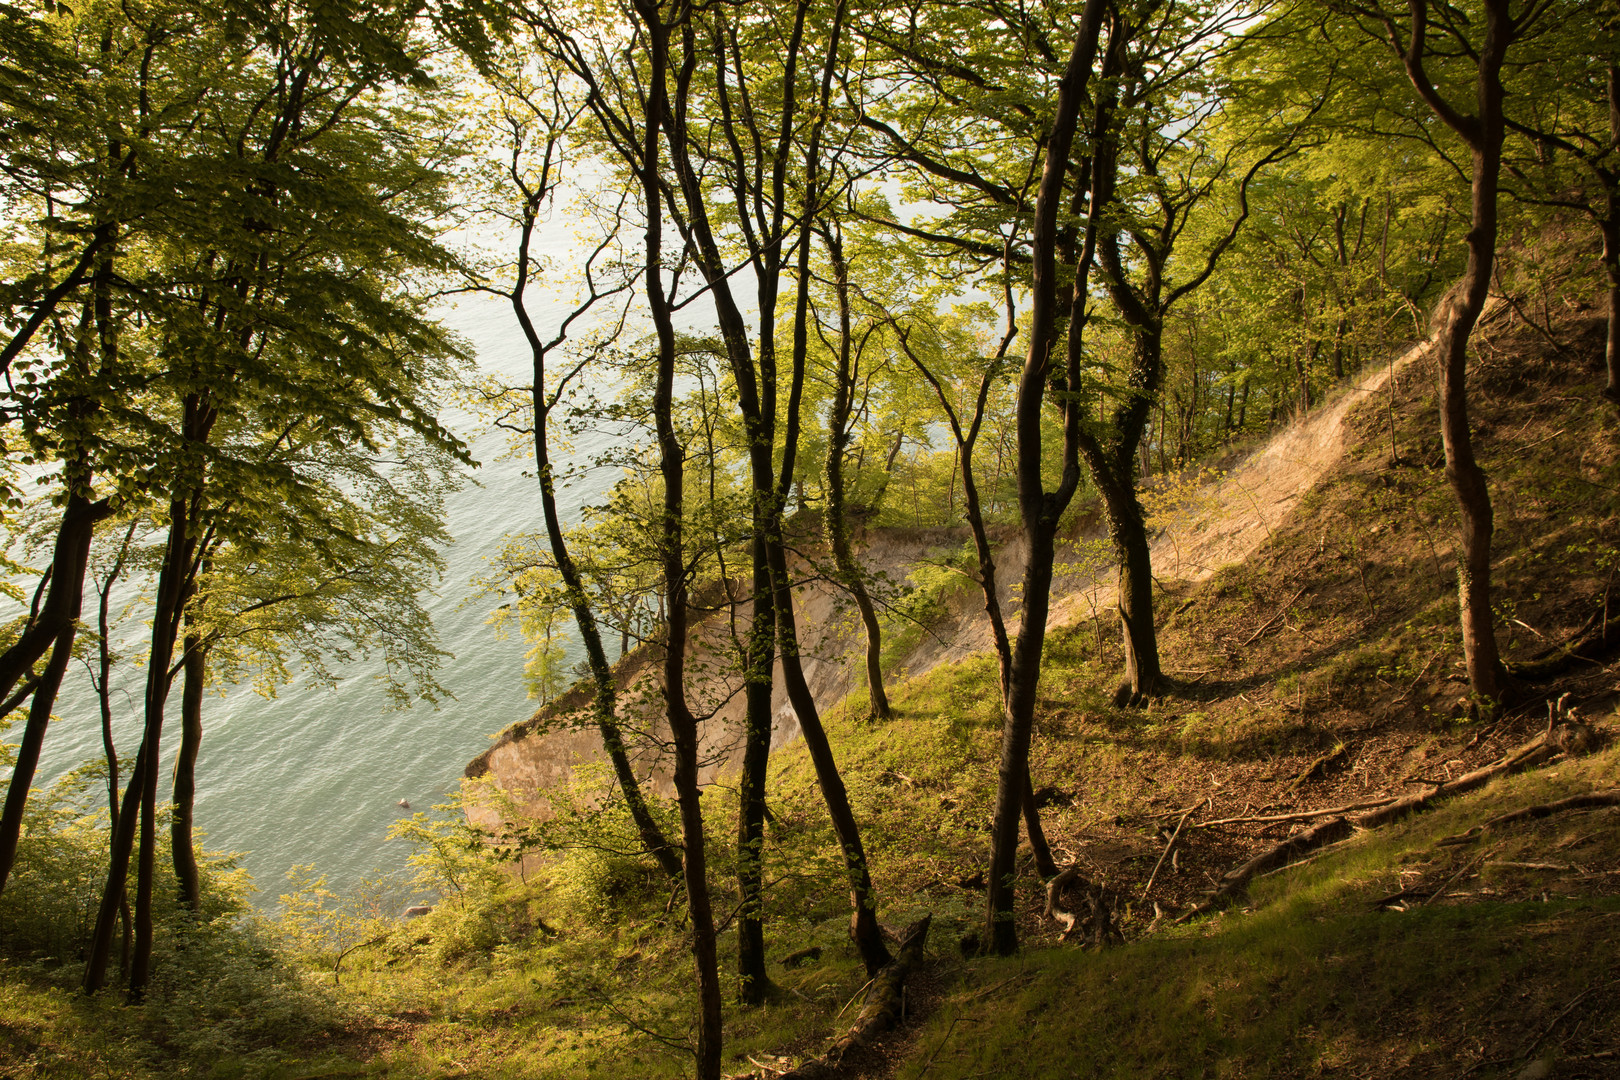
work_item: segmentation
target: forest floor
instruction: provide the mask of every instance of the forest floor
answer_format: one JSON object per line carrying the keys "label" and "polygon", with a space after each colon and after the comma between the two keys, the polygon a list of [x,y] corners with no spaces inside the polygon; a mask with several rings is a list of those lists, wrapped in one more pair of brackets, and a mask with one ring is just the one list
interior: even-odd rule
{"label": "forest floor", "polygon": [[[1521,679],[1498,720],[1472,719],[1462,673],[1454,574],[1456,512],[1443,470],[1431,369],[1421,355],[1395,370],[1379,393],[1336,398],[1333,436],[1296,499],[1249,495],[1278,513],[1202,498],[1188,521],[1215,541],[1247,531],[1246,558],[1209,573],[1200,557],[1160,575],[1160,646],[1172,681],[1140,709],[1110,704],[1121,660],[1114,632],[1086,617],[1055,628],[1048,642],[1031,769],[1055,855],[1102,890],[1117,938],[1099,947],[1045,914],[1046,898],[1027,852],[1018,869],[1020,955],[1008,959],[975,957],[1000,720],[994,659],[976,654],[897,684],[894,721],[870,723],[858,693],[825,717],[864,835],[885,925],[933,914],[928,961],[909,983],[904,1022],[845,1070],[850,1077],[943,1080],[972,1077],[1620,1077],[1620,808],[1594,805],[1470,832],[1501,813],[1616,786],[1620,751],[1620,639]],[[692,993],[688,941],[667,884],[590,838],[608,825],[576,819],[560,837],[553,871],[472,890],[345,959],[338,987],[330,954],[307,966],[308,999],[289,1004],[278,1036],[253,1042],[155,1036],[163,998],[132,1010],[74,997],[70,980],[39,966],[0,968],[0,1076],[550,1077],[688,1075]],[[1620,614],[1620,414],[1600,397],[1601,318],[1575,303],[1529,316],[1505,307],[1482,330],[1470,387],[1478,445],[1496,503],[1496,605],[1506,658],[1523,669]],[[726,1006],[726,1073],[766,1079],[819,1052],[857,1006],[866,978],[850,944],[837,854],[807,756],[798,744],[776,752],[766,868],[773,996],[765,1007]],[[1223,910],[1178,922],[1235,866],[1314,821],[1291,816],[1431,790],[1542,736],[1556,701],[1595,733],[1572,751],[1265,873]],[[724,969],[735,965],[733,791],[722,782],[705,797]]]}

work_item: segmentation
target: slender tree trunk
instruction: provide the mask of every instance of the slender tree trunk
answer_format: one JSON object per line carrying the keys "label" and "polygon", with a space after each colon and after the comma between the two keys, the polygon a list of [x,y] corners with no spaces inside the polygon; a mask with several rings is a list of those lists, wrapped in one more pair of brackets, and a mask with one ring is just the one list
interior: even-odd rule
{"label": "slender tree trunk", "polygon": [[891,959],[876,918],[876,902],[860,832],[815,701],[807,685],[800,660],[788,570],[783,546],[773,538],[770,557],[776,585],[777,631],[785,688],[798,720],[844,858],[849,882],[852,910],[850,930],[869,974],[874,974]]}
{"label": "slender tree trunk", "polygon": [[[1050,130],[1034,218],[1030,348],[1020,379],[1017,407],[1019,501],[1028,548],[1022,611],[1007,687],[982,947],[1007,955],[1017,948],[1014,875],[1019,825],[1029,799],[1028,759],[1049,604],[1057,524],[1079,482],[1080,403],[1072,399],[1064,403],[1065,420],[1063,478],[1056,493],[1043,488],[1042,415],[1046,387],[1054,375],[1053,348],[1058,304],[1056,250],[1060,237],[1057,219],[1078,119],[1102,26],[1105,5],[1099,0],[1086,0],[1074,46],[1059,86],[1057,106]],[[1088,223],[1085,250],[1078,261],[1070,307],[1068,360],[1061,382],[1078,390],[1081,334],[1085,318],[1086,278],[1095,243],[1096,225]]]}
{"label": "slender tree trunk", "polygon": [[777,647],[787,696],[794,709],[845,859],[852,906],[850,929],[869,974],[874,975],[891,959],[876,918],[877,903],[857,821],[802,668],[781,511],[795,469],[808,351],[810,252],[813,239],[813,221],[820,197],[820,138],[828,111],[844,7],[840,3],[835,12],[821,84],[820,108],[812,128],[805,157],[805,199],[800,226],[791,373],[774,512],[771,519],[767,551],[775,595]]}
{"label": "slender tree trunk", "polygon": [[[1611,164],[1601,174],[1606,190],[1605,212],[1601,222],[1603,245],[1602,259],[1608,280],[1608,315],[1605,354],[1607,378],[1605,397],[1620,405],[1620,165]],[[1606,79],[1611,161],[1620,161],[1620,64],[1611,59],[1607,66]]]}
{"label": "slender tree trunk", "polygon": [[738,863],[737,874],[742,907],[739,913],[739,998],[746,1004],[762,1004],[769,988],[763,927],[764,852],[766,807],[765,788],[772,734],[776,611],[767,548],[768,518],[756,511],[751,543],[753,595],[745,667],[745,727],[742,767],[739,779]]}
{"label": "slender tree trunk", "polygon": [[[635,0],[635,8],[645,30],[649,77],[639,169],[646,224],[644,283],[657,334],[658,350],[653,406],[664,490],[661,535],[661,558],[666,610],[664,672],[666,714],[675,748],[674,780],[683,831],[683,870],[692,927],[692,947],[699,988],[699,1016],[696,1052],[697,1080],[719,1080],[721,1073],[722,1021],[715,926],[707,878],[704,830],[697,773],[698,727],[685,698],[684,665],[688,631],[687,583],[683,542],[684,484],[684,452],[674,427],[675,334],[668,300],[663,292],[659,131],[668,130],[672,145],[681,141],[669,110],[666,78],[669,63],[668,30],[657,0]],[[690,18],[690,10],[681,4],[676,12],[678,24]]]}
{"label": "slender tree trunk", "polygon": [[1145,523],[1135,489],[1127,472],[1112,498],[1105,498],[1119,567],[1118,602],[1123,634],[1126,683],[1133,698],[1152,692],[1163,682],[1153,614],[1151,558]]}
{"label": "slender tree trunk", "polygon": [[[108,872],[88,953],[83,988],[87,994],[94,994],[103,988],[120,911],[127,903],[125,892],[129,865],[140,809],[141,794],[145,786],[145,777],[151,758],[149,737],[143,736],[122,800],[115,827],[109,840]],[[125,953],[132,952],[126,931]],[[131,920],[126,910],[124,917],[127,925]]]}
{"label": "slender tree trunk", "polygon": [[[100,714],[104,754],[108,771],[107,784],[109,823],[109,836],[117,836],[120,807],[120,765],[113,736],[110,679],[112,656],[110,644],[110,594],[122,570],[131,540],[138,523],[138,519],[131,522],[113,566],[101,587],[98,608],[98,661],[96,685]],[[118,912],[122,946],[119,972],[126,974],[133,943],[133,925],[126,892],[120,899]]]}
{"label": "slender tree trunk", "polygon": [[1462,559],[1458,575],[1464,657],[1475,706],[1486,715],[1498,710],[1507,686],[1495,636],[1491,597],[1491,547],[1494,523],[1486,477],[1475,456],[1469,427],[1466,380],[1468,340],[1487,299],[1492,274],[1498,229],[1498,194],[1504,126],[1500,72],[1515,30],[1506,0],[1485,0],[1485,30],[1477,59],[1476,98],[1477,116],[1463,116],[1446,102],[1429,80],[1423,66],[1426,54],[1427,0],[1410,0],[1412,27],[1409,47],[1403,58],[1411,82],[1432,110],[1465,139],[1471,150],[1471,226],[1467,237],[1468,257],[1464,277],[1452,293],[1437,342],[1440,371],[1440,411],[1447,477],[1462,513]]}
{"label": "slender tree trunk", "polygon": [[207,668],[207,650],[196,633],[187,633],[182,661],[181,742],[176,759],[173,778],[173,807],[171,821],[171,855],[182,904],[195,913],[201,910],[200,875],[194,848],[195,768],[203,732],[202,710]]}
{"label": "slender tree trunk", "polygon": [[532,370],[531,398],[534,415],[533,441],[542,510],[548,543],[584,647],[595,690],[591,708],[605,752],[641,842],[669,878],[680,878],[683,863],[652,815],[632,767],[617,718],[617,686],[606,654],[594,608],[566,539],[556,501],[554,472],[549,456],[548,423],[552,402],[546,397],[546,348],[527,310],[525,292],[531,267],[530,246],[540,203],[549,190],[544,182],[528,192],[519,242],[517,279],[510,295],[512,307],[531,350]]}
{"label": "slender tree trunk", "polygon": [[[839,306],[840,330],[837,372],[834,381],[834,397],[828,413],[828,451],[826,461],[826,526],[829,543],[843,585],[853,598],[862,622],[866,639],[865,662],[869,694],[869,715],[875,720],[889,720],[892,712],[886,693],[881,665],[881,628],[860,567],[852,552],[846,510],[843,466],[850,439],[849,424],[853,406],[853,391],[858,374],[852,361],[852,326],[848,266],[840,239],[829,229],[825,237],[832,265]],[[964,495],[967,482],[964,474]]]}
{"label": "slender tree trunk", "polygon": [[[734,297],[723,257],[711,228],[705,190],[690,160],[686,123],[690,84],[698,59],[697,37],[690,19],[681,26],[683,48],[677,73],[674,106],[669,119],[671,157],[687,212],[681,229],[698,253],[697,264],[710,288],[748,442],[753,528],[753,605],[746,670],[744,754],[740,781],[738,883],[742,901],[739,947],[739,991],[744,1003],[760,1003],[768,990],[763,941],[763,888],[764,790],[772,727],[771,691],[774,669],[770,639],[776,635],[776,589],[770,568],[769,537],[785,506],[792,479],[791,459],[777,473],[773,458],[776,438],[777,386],[775,318],[785,225],[789,139],[796,106],[796,72],[808,7],[804,0],[797,4],[782,74],[782,137],[770,151],[755,142],[754,150],[771,153],[771,172],[754,177],[761,186],[752,189],[744,182],[733,194],[747,227],[757,286],[758,338],[757,369],[748,323]],[[748,127],[732,118],[723,32],[717,30],[713,55],[721,119],[732,136]],[[739,176],[753,167],[738,160]],[[733,154],[742,155],[741,143],[733,143]]]}
{"label": "slender tree trunk", "polygon": [[183,497],[171,500],[169,538],[163,567],[159,574],[147,674],[144,748],[148,755],[147,768],[140,770],[139,809],[140,814],[135,893],[135,943],[129,971],[129,997],[139,1001],[149,980],[151,957],[154,942],[153,905],[158,777],[162,733],[171,681],[170,669],[182,614],[193,582],[191,558],[195,543],[192,531],[194,505]]}
{"label": "slender tree trunk", "polygon": [[[14,864],[23,816],[57,693],[71,659],[78,618],[82,609],[84,577],[96,520],[102,511],[87,499],[88,481],[85,477],[71,484],[53,554],[50,587],[39,614],[23,633],[54,647],[34,693],[0,819],[0,892],[4,887]],[[7,694],[44,651],[42,647],[5,683],[3,693]]]}

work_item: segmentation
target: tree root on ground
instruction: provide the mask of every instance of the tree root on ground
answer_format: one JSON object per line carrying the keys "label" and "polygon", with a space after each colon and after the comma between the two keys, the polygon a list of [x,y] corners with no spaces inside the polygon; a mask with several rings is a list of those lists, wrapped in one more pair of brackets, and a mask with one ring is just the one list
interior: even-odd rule
{"label": "tree root on ground", "polygon": [[881,969],[873,979],[864,1005],[854,1024],[834,1041],[829,1050],[820,1058],[810,1060],[787,1072],[780,1074],[780,1080],[822,1080],[839,1076],[844,1058],[851,1052],[869,1044],[872,1039],[896,1026],[902,1020],[903,992],[907,976],[922,958],[932,915],[914,922],[904,933],[895,959]]}
{"label": "tree root on ground", "polygon": [[[1084,941],[1100,947],[1122,940],[1122,936],[1114,926],[1112,912],[1117,906],[1117,898],[1111,896],[1106,888],[1085,878],[1078,867],[1072,865],[1047,882],[1045,917],[1065,924],[1061,939],[1068,940],[1084,933]],[[1066,893],[1078,893],[1083,907],[1069,908],[1064,902]]]}
{"label": "tree root on ground", "polygon": [[1543,818],[1579,809],[1597,808],[1620,805],[1620,789],[1611,789],[1604,791],[1587,792],[1547,803],[1534,805],[1494,817],[1462,833],[1446,837],[1437,843],[1441,846],[1459,845],[1472,841],[1486,831],[1521,821]]}
{"label": "tree root on ground", "polygon": [[[1357,804],[1353,815],[1332,811],[1313,811],[1266,820],[1308,819],[1333,814],[1330,818],[1268,848],[1224,875],[1218,887],[1196,906],[1174,920],[1179,924],[1214,910],[1245,891],[1248,884],[1256,876],[1349,835],[1353,829],[1369,829],[1388,824],[1425,809],[1438,800],[1477,789],[1497,777],[1545,763],[1559,755],[1582,755],[1596,747],[1601,739],[1592,727],[1572,719],[1556,723],[1557,708],[1546,732],[1493,762],[1448,782],[1432,784],[1430,790],[1372,804]],[[1238,823],[1239,819],[1204,824]],[[1492,819],[1487,825],[1506,823],[1499,819]],[[1521,810],[1524,816],[1545,816]],[[1620,792],[1599,794],[1614,794],[1620,804]],[[1462,842],[1456,838],[1448,838],[1449,842]]]}

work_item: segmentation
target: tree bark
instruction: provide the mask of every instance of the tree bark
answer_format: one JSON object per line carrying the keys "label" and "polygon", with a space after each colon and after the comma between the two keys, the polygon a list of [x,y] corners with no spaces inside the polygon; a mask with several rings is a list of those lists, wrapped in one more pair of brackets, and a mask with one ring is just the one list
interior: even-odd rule
{"label": "tree bark", "polygon": [[1507,686],[1495,636],[1491,597],[1491,549],[1494,521],[1486,477],[1475,456],[1469,427],[1466,379],[1468,341],[1487,298],[1492,274],[1498,228],[1498,194],[1504,126],[1501,68],[1515,31],[1506,0],[1485,0],[1485,31],[1476,62],[1476,116],[1462,115],[1439,94],[1424,69],[1428,9],[1427,0],[1410,0],[1411,33],[1403,61],[1411,83],[1432,111],[1467,141],[1471,157],[1471,226],[1467,237],[1468,257],[1464,276],[1448,299],[1436,343],[1440,370],[1440,412],[1447,478],[1461,510],[1462,556],[1458,579],[1464,658],[1475,708],[1490,715],[1499,708]]}
{"label": "tree bark", "polygon": [[603,746],[641,842],[667,876],[679,879],[683,863],[652,815],[629,760],[617,716],[617,687],[602,641],[599,625],[580,573],[568,547],[556,501],[554,472],[549,456],[548,423],[553,402],[546,397],[546,345],[535,328],[527,308],[525,294],[531,268],[530,245],[541,202],[549,192],[546,176],[534,189],[524,187],[525,203],[519,242],[516,279],[509,300],[531,350],[532,370],[531,401],[534,412],[533,441],[543,517],[552,557],[567,594],[569,606],[585,650],[595,689],[591,708]]}
{"label": "tree bark", "polygon": [[82,609],[84,579],[95,523],[106,510],[88,500],[88,477],[71,484],[53,554],[50,586],[39,614],[24,631],[23,638],[31,640],[28,648],[19,652],[21,640],[8,653],[15,670],[0,695],[5,695],[44,652],[44,646],[52,646],[51,654],[34,693],[0,819],[0,892],[4,887],[14,864],[24,813],[50,718],[63,677],[71,660],[78,619]]}
{"label": "tree bark", "polygon": [[178,886],[180,902],[194,913],[201,911],[200,875],[194,848],[195,769],[203,732],[202,709],[207,667],[207,650],[196,633],[188,633],[184,642],[182,664],[181,742],[176,759],[173,777],[173,805],[171,821],[171,855]]}
{"label": "tree bark", "polygon": [[[1599,174],[1605,183],[1605,212],[1601,220],[1603,243],[1602,259],[1608,280],[1608,314],[1605,353],[1607,383],[1604,394],[1610,400],[1620,405],[1620,165],[1610,165]],[[1620,64],[1611,58],[1606,69],[1606,94],[1610,132],[1610,160],[1620,162]]]}
{"label": "tree bark", "polygon": [[823,234],[833,269],[839,308],[840,331],[833,399],[828,412],[828,451],[825,465],[826,485],[826,527],[830,546],[842,583],[855,602],[866,635],[865,664],[869,694],[869,716],[875,720],[889,720],[892,715],[881,667],[881,627],[861,569],[853,555],[846,512],[844,462],[850,439],[849,422],[852,413],[857,362],[852,361],[852,328],[849,274],[841,240],[830,228]]}
{"label": "tree bark", "polygon": [[[169,538],[157,589],[147,673],[144,747],[148,754],[147,767],[141,771],[139,795],[139,840],[134,910],[135,940],[129,971],[128,991],[131,1001],[139,1001],[149,980],[151,956],[154,942],[153,900],[158,779],[161,737],[172,678],[170,671],[181,618],[193,584],[192,557],[196,539],[192,533],[196,502],[178,497],[171,500]],[[188,402],[188,412],[193,412],[194,402]]]}
{"label": "tree bark", "polygon": [[[644,26],[649,68],[639,170],[646,221],[644,283],[656,330],[658,349],[653,408],[664,487],[661,556],[666,611],[665,626],[664,687],[667,719],[675,747],[674,779],[683,831],[683,870],[692,927],[692,946],[699,987],[699,1020],[695,1055],[698,1080],[720,1080],[722,1047],[721,1002],[715,926],[707,878],[706,858],[697,771],[698,729],[685,697],[684,664],[688,630],[688,601],[683,535],[684,491],[684,451],[674,427],[675,334],[668,300],[663,289],[659,162],[659,130],[668,130],[672,147],[680,138],[668,105],[666,81],[669,58],[668,30],[657,0],[636,0],[635,9]],[[691,13],[684,3],[677,6],[675,23],[686,24]]]}
{"label": "tree bark", "polygon": [[844,855],[852,908],[850,931],[870,976],[876,973],[891,959],[876,918],[876,902],[860,832],[819,714],[819,710],[805,680],[799,655],[790,584],[784,550],[780,542],[771,544],[771,559],[776,585],[777,633],[785,686],[790,703],[796,715],[839,843]]}
{"label": "tree bark", "polygon": [[[1046,492],[1042,477],[1042,406],[1052,372],[1057,306],[1056,246],[1059,240],[1058,214],[1078,118],[1102,26],[1105,4],[1100,0],[1086,0],[1076,41],[1061,81],[1034,215],[1031,332],[1030,348],[1020,380],[1017,405],[1017,469],[1019,501],[1028,548],[1022,613],[1007,684],[991,856],[987,884],[985,947],[1005,955],[1016,949],[1014,872],[1019,826],[1029,787],[1028,756],[1049,604],[1057,523],[1078,485],[1079,404],[1073,397],[1064,402],[1065,425],[1063,479],[1057,492]],[[1078,387],[1081,330],[1085,315],[1085,283],[1096,230],[1088,224],[1085,254],[1080,257],[1070,307],[1069,354],[1062,386]]]}

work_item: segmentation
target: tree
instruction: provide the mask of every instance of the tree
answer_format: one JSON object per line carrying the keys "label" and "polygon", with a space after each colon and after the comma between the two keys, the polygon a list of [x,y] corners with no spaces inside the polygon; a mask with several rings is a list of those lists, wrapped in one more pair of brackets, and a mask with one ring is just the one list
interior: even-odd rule
{"label": "tree", "polygon": [[[1501,706],[1507,687],[1494,630],[1491,600],[1491,547],[1494,519],[1486,476],[1475,455],[1469,424],[1466,379],[1468,342],[1490,290],[1496,251],[1502,156],[1505,133],[1503,71],[1510,48],[1544,25],[1552,6],[1532,3],[1514,17],[1509,0],[1482,0],[1476,21],[1455,8],[1433,9],[1427,0],[1409,0],[1404,18],[1396,10],[1378,5],[1347,4],[1344,9],[1393,51],[1418,98],[1468,148],[1471,207],[1466,269],[1437,312],[1436,350],[1440,369],[1440,418],[1448,481],[1458,502],[1462,526],[1458,586],[1464,660],[1476,710],[1491,715]],[[1472,67],[1472,112],[1457,100],[1456,92],[1436,82],[1428,67],[1438,59],[1449,77],[1457,66]]]}
{"label": "tree", "polygon": [[[1103,501],[1119,564],[1118,604],[1125,647],[1125,680],[1114,698],[1120,706],[1157,691],[1163,679],[1152,605],[1153,578],[1147,528],[1136,487],[1137,459],[1164,377],[1163,335],[1166,316],[1172,307],[1207,280],[1249,216],[1249,187],[1261,169],[1292,151],[1286,134],[1238,178],[1230,223],[1179,283],[1170,281],[1176,246],[1200,207],[1207,208],[1230,180],[1242,142],[1222,152],[1205,146],[1221,105],[1220,94],[1205,86],[1218,44],[1231,29],[1232,11],[1189,4],[1166,4],[1149,9],[1140,23],[1123,14],[1112,22],[1105,68],[1111,76],[1097,100],[1094,200],[1103,218],[1097,225],[1096,257],[1111,303],[1129,329],[1129,356],[1119,383],[1067,384],[1069,392],[1097,394],[1099,416],[1079,432],[1080,449]],[[1076,308],[1076,324],[1086,316]]]}
{"label": "tree", "polygon": [[[532,421],[532,441],[548,548],[563,589],[563,601],[572,613],[594,685],[592,711],[618,786],[645,845],[669,877],[679,878],[682,861],[651,814],[631,766],[617,715],[617,688],[585,582],[566,539],[556,500],[556,480],[548,439],[549,421],[565,390],[585,370],[589,357],[572,364],[548,385],[546,361],[565,341],[571,325],[599,303],[629,288],[627,283],[599,289],[594,271],[598,259],[615,243],[617,229],[610,229],[585,262],[586,298],[563,319],[551,341],[544,340],[529,312],[526,295],[533,267],[531,246],[540,212],[557,188],[565,133],[584,109],[566,98],[560,71],[552,71],[545,87],[531,85],[522,72],[499,76],[510,157],[506,177],[517,196],[516,211],[507,211],[518,231],[515,278],[506,295],[531,351],[533,376],[528,405]],[[538,166],[531,160],[538,151]]]}
{"label": "tree", "polygon": [[[1103,23],[1103,0],[1087,0],[1058,91],[1037,198],[1031,241],[1032,271],[1030,345],[1018,385],[1018,499],[1028,549],[1022,609],[1007,684],[991,856],[987,880],[986,924],[982,946],[1005,955],[1016,949],[1016,926],[1013,919],[1015,857],[1020,820],[1029,789],[1028,757],[1049,605],[1057,526],[1080,481],[1079,458],[1080,406],[1072,397],[1062,403],[1064,422],[1063,473],[1057,490],[1046,491],[1043,475],[1042,412],[1047,385],[1055,379],[1058,306],[1057,256],[1060,206],[1079,202],[1084,192],[1065,192],[1071,152]],[[1061,379],[1068,386],[1078,385],[1082,353],[1081,336],[1087,299],[1087,278],[1095,245],[1096,193],[1093,189],[1091,221],[1074,272],[1070,302],[1068,352]]]}
{"label": "tree", "polygon": [[[208,172],[189,173],[180,191],[186,198],[144,260],[148,280],[136,283],[147,331],[125,343],[131,360],[148,364],[145,393],[105,412],[140,441],[152,463],[138,473],[138,491],[161,507],[167,538],[157,582],[147,667],[144,732],[113,834],[107,879],[83,984],[90,993],[101,987],[138,826],[134,952],[130,969],[130,995],[139,998],[149,973],[158,766],[167,700],[176,673],[175,649],[203,572],[224,542],[254,548],[268,523],[285,514],[304,545],[322,545],[343,534],[313,444],[351,442],[363,456],[377,455],[403,431],[451,453],[460,447],[433,419],[428,399],[453,353],[439,328],[423,320],[409,294],[409,274],[445,270],[452,262],[422,225],[442,208],[443,173],[418,133],[437,119],[430,105],[387,100],[388,88],[407,76],[399,66],[411,16],[377,8],[345,28],[329,23],[326,13],[289,12],[280,32],[257,39],[238,70],[203,90],[219,99],[184,133],[187,143],[173,150],[193,168],[206,159]],[[196,896],[195,866],[189,865],[189,775],[201,723],[186,725],[176,789],[187,842],[176,863],[184,892]],[[144,34],[162,43],[182,39],[191,26],[157,12]]]}

